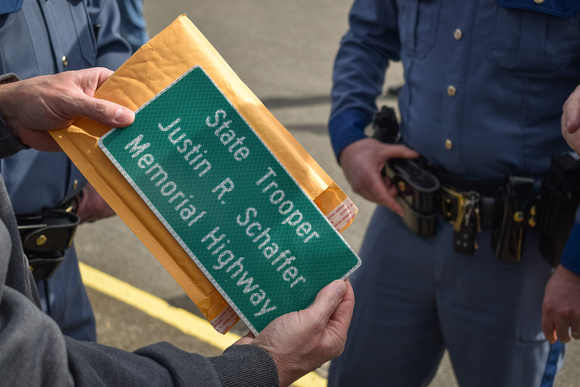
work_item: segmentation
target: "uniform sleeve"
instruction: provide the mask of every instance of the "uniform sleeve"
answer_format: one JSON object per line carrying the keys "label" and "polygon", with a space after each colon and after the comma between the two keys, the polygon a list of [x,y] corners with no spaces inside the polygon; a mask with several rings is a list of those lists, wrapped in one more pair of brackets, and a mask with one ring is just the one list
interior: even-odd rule
{"label": "uniform sleeve", "polygon": [[397,23],[398,12],[395,0],[355,0],[349,16],[350,29],[343,38],[335,60],[333,73],[332,102],[332,109],[329,124],[329,131],[335,155],[338,157],[343,148],[352,142],[365,137],[363,132],[366,125],[370,123],[377,109],[375,101],[382,91],[386,69],[390,60],[400,61],[400,47]]}
{"label": "uniform sleeve", "polygon": [[580,224],[577,220],[573,226],[569,236],[563,253],[560,264],[575,274],[580,275]]}

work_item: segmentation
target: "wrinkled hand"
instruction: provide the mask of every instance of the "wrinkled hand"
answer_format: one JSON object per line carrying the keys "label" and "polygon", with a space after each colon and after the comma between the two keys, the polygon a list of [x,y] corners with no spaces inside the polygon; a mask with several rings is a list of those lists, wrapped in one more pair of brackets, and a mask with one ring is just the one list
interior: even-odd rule
{"label": "wrinkled hand", "polygon": [[313,304],[306,309],[281,316],[268,325],[255,339],[251,333],[236,342],[235,345],[250,344],[257,345],[267,350],[274,360],[278,369],[280,385],[287,386],[306,374],[316,369],[326,362],[340,355],[343,351],[354,306],[354,294],[349,281],[337,280],[328,285],[319,292]]}
{"label": "wrinkled hand", "polygon": [[404,215],[403,208],[393,199],[397,192],[396,187],[391,185],[389,178],[381,174],[388,160],[392,158],[406,158],[410,159],[419,157],[418,153],[403,145],[395,145],[385,144],[370,138],[365,138],[352,143],[342,150],[340,157],[340,163],[342,167],[346,178],[355,192],[367,199],[379,204],[387,207],[401,216]]}
{"label": "wrinkled hand", "polygon": [[564,138],[573,150],[580,154],[580,133],[579,129],[580,127],[580,85],[568,98],[563,107],[563,112],[561,120],[561,131]]}
{"label": "wrinkled hand", "polygon": [[93,222],[97,220],[107,218],[115,215],[115,213],[112,209],[96,190],[89,184],[87,184],[79,196],[77,204],[76,213],[81,218],[81,223],[88,222]]}
{"label": "wrinkled hand", "polygon": [[580,333],[580,276],[576,275],[560,265],[556,269],[546,287],[543,305],[542,328],[547,340],[552,343],[558,340],[564,343],[570,342],[569,330]]}
{"label": "wrinkled hand", "polygon": [[86,117],[109,127],[124,127],[130,125],[134,119],[134,114],[131,110],[109,101],[93,98],[96,90],[113,72],[104,68],[94,68],[85,70],[65,72],[55,75],[41,76],[12,83],[0,85],[0,113],[8,126],[22,143],[38,150],[55,152],[61,149],[48,133],[43,131],[67,127],[80,117]]}

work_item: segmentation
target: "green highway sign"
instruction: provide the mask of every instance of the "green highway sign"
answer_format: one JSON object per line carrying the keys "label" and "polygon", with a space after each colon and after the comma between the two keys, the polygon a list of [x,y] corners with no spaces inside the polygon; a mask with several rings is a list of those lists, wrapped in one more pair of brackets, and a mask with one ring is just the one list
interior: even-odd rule
{"label": "green highway sign", "polygon": [[282,314],[305,308],[313,301],[318,291],[333,280],[346,277],[360,265],[360,259],[200,66],[195,66],[137,111],[134,124],[126,128],[112,130],[99,140],[99,145],[160,220],[253,332],[258,333],[271,321]]}

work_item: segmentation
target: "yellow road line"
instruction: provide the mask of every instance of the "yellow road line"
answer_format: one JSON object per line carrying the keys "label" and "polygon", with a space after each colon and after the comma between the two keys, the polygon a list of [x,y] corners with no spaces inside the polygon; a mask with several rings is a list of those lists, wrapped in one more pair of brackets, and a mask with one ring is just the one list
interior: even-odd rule
{"label": "yellow road line", "polygon": [[[241,337],[232,333],[222,335],[216,332],[208,321],[180,308],[173,307],[164,300],[159,298],[85,264],[80,262],[81,274],[85,285],[91,288],[131,306],[181,331],[186,334],[197,338],[223,351]],[[314,372],[311,372],[293,384],[298,387],[317,387],[326,385],[326,380]]]}

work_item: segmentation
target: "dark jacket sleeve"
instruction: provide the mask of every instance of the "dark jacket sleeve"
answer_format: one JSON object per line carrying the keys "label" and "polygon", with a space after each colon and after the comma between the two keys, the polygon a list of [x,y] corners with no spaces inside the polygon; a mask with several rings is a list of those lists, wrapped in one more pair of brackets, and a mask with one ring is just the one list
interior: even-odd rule
{"label": "dark jacket sleeve", "polygon": [[[14,136],[12,132],[7,126],[2,116],[0,114],[0,158],[4,158],[12,155],[23,149],[30,149],[23,144]],[[0,84],[3,84],[17,81],[20,79],[14,74],[9,73],[9,74],[0,75]]]}
{"label": "dark jacket sleeve", "polygon": [[2,385],[38,386],[42,385],[55,386],[204,386],[278,386],[278,375],[274,361],[265,350],[253,345],[233,346],[226,350],[222,356],[210,358],[183,351],[167,343],[159,343],[130,352],[94,343],[76,341],[64,336],[54,321],[39,308],[38,294],[21,245],[11,204],[2,179],[0,179],[0,372]]}
{"label": "dark jacket sleeve", "polygon": [[162,342],[142,348],[131,353],[89,342],[82,342],[67,338],[65,342],[69,358],[68,365],[75,385],[106,386],[116,385],[149,386],[236,386],[261,387],[278,386],[278,377],[275,365],[268,353],[259,347],[251,345],[233,346],[227,349],[221,356],[209,358],[197,354],[185,352],[166,342]]}
{"label": "dark jacket sleeve", "polygon": [[159,343],[131,352],[94,343],[77,341],[63,336],[56,324],[26,297],[12,288],[4,287],[0,304],[0,347],[0,372],[4,385],[113,386],[253,386],[278,386],[277,370],[271,357],[261,348],[251,345],[235,346],[228,349],[219,357],[207,358],[200,355],[183,351],[168,343]]}

